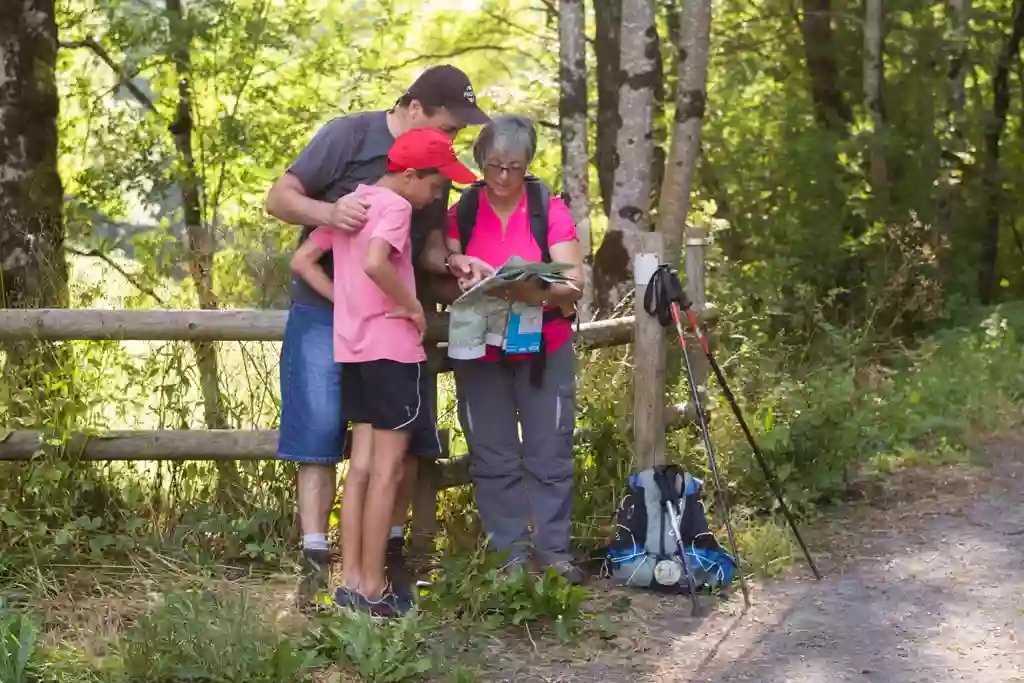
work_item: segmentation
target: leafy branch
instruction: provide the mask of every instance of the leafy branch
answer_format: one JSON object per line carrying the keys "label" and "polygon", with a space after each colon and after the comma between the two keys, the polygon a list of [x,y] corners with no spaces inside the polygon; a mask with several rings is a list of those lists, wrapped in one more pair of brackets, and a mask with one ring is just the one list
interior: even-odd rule
{"label": "leafy branch", "polygon": [[159,117],[160,114],[152,100],[133,82],[132,77],[121,65],[117,63],[95,37],[90,36],[81,40],[71,41],[60,41],[59,46],[66,49],[88,49],[98,56],[118,78],[120,85],[126,88],[133,97],[145,108]]}

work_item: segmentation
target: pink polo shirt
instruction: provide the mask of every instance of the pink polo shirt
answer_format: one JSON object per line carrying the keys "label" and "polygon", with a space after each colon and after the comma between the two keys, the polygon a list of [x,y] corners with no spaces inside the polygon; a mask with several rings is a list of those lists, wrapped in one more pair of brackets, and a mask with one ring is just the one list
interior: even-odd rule
{"label": "pink polo shirt", "polygon": [[[541,261],[542,254],[530,230],[526,192],[510,217],[503,235],[500,220],[487,199],[486,192],[482,191],[475,225],[466,250],[467,255],[478,258],[496,268],[501,266],[513,255],[529,261]],[[569,210],[559,197],[551,197],[548,209],[548,241],[550,246],[577,239],[577,232]],[[544,323],[542,331],[548,354],[553,353],[572,338],[572,324],[568,319],[560,318]],[[448,212],[448,238],[459,239],[456,203]],[[493,360],[500,359],[500,348],[489,346],[483,360]],[[507,356],[511,359],[530,358],[532,354],[516,354]]]}
{"label": "pink polo shirt", "polygon": [[362,262],[371,238],[380,238],[392,246],[391,261],[404,285],[415,294],[415,279],[412,261],[410,227],[412,208],[407,200],[387,188],[375,186],[359,185],[353,194],[369,202],[368,219],[364,228],[356,233],[348,233],[331,227],[321,226],[312,232],[309,239],[322,249],[333,251],[334,316],[333,321],[334,358],[336,362],[349,363],[389,360],[404,363],[417,363],[427,360],[416,326],[409,319],[385,317],[399,307],[364,272]]}

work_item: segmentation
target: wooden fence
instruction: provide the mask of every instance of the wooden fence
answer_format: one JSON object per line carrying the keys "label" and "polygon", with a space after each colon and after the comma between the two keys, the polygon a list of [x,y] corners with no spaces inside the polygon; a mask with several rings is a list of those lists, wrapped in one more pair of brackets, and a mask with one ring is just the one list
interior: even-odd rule
{"label": "wooden fence", "polygon": [[[0,309],[0,343],[25,340],[282,341],[287,310],[180,310]],[[635,373],[633,440],[640,467],[664,461],[666,430],[694,423],[697,417],[690,402],[665,406],[665,331],[642,307],[646,283],[661,257],[661,236],[652,232],[641,236],[635,267],[635,316],[581,324],[575,343],[579,350],[592,350],[634,343]],[[65,455],[91,461],[181,461],[268,460],[276,458],[277,430],[224,430],[136,430],[64,435],[59,445]],[[466,457],[446,457],[422,467],[413,505],[413,534],[415,546],[422,550],[436,531],[436,502],[438,490],[469,483]],[[38,455],[53,435],[38,430],[17,430],[5,434],[0,430],[0,461],[27,461]],[[447,314],[439,313],[428,322],[427,341],[431,366],[435,372],[446,372]],[[703,308],[703,277],[701,273],[698,290],[689,292],[706,323],[714,320]],[[688,251],[698,252],[691,230],[688,234]],[[692,261],[694,269],[702,263],[702,254]]]}

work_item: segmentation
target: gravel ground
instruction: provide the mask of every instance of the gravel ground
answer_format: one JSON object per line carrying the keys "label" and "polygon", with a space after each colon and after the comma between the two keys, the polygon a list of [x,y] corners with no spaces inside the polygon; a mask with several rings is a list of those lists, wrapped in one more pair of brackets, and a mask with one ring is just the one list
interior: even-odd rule
{"label": "gravel ground", "polygon": [[894,478],[873,505],[852,505],[826,526],[807,530],[826,578],[819,583],[808,577],[806,567],[796,567],[789,578],[752,587],[753,607],[744,613],[739,594],[701,619],[690,617],[686,601],[631,592],[631,607],[604,629],[614,637],[594,638],[563,650],[543,643],[501,643],[501,662],[483,681],[609,682],[644,681],[719,683],[754,681],[762,683],[951,683],[955,681],[1024,682],[1024,518],[1024,436],[990,443],[985,463],[908,472]]}

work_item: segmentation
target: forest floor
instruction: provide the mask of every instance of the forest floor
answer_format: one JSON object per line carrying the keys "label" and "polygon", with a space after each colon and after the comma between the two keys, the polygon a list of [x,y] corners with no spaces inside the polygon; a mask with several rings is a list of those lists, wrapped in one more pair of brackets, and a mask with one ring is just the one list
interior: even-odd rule
{"label": "forest floor", "polygon": [[[971,464],[908,470],[889,478],[868,503],[847,506],[805,531],[825,578],[817,583],[803,564],[796,564],[787,577],[751,586],[752,607],[744,613],[740,591],[702,618],[691,617],[688,600],[630,592],[628,607],[611,616],[596,634],[565,648],[539,642],[501,642],[494,650],[493,665],[481,680],[549,683],[628,682],[732,683],[740,680],[767,683],[907,683],[969,681],[1024,681],[1024,537],[1024,432],[985,444],[983,459]],[[609,605],[623,594],[605,593]]]}
{"label": "forest floor", "polygon": [[[802,529],[826,578],[815,582],[800,558],[782,579],[751,583],[752,608],[745,610],[739,591],[723,602],[704,596],[705,616],[691,618],[689,600],[593,584],[588,621],[581,636],[568,643],[527,629],[490,634],[483,645],[450,655],[477,675],[465,680],[538,683],[631,682],[729,683],[740,681],[767,683],[906,683],[968,681],[1024,681],[1024,537],[1024,431],[985,443],[982,456],[970,463],[907,469],[881,480],[867,500],[824,511],[820,522]],[[167,559],[158,579],[152,567],[127,577],[124,567],[112,567],[106,581],[97,567],[87,569],[89,580],[76,589],[73,583],[41,600],[50,625],[45,640],[87,650],[116,639],[172,585],[196,580]],[[290,608],[291,579],[263,576],[232,583],[249,595],[260,618],[275,620],[285,632],[298,632],[306,621]],[[350,672],[336,668],[317,677],[326,683],[357,681]]]}

